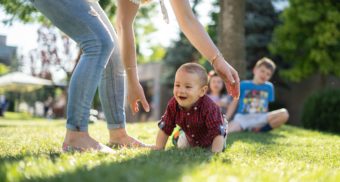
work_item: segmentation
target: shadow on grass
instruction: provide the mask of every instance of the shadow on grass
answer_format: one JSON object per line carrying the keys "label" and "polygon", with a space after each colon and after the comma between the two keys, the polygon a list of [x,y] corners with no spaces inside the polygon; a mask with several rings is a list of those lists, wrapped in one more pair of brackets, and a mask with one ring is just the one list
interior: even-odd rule
{"label": "shadow on grass", "polygon": [[15,127],[17,126],[5,125],[0,124],[0,128],[6,128],[11,127]]}
{"label": "shadow on grass", "polygon": [[[9,156],[0,157],[0,181],[4,180],[5,181],[12,181],[14,180],[9,180],[7,177],[8,168],[7,167],[11,165],[19,162],[29,158],[34,158],[39,159],[37,158],[45,157],[52,161],[52,162],[56,162],[56,160],[60,157],[61,153],[59,152],[50,152],[49,154],[45,153],[46,154],[32,154],[28,153]],[[14,169],[19,171],[16,172],[20,172],[18,167],[18,169]]]}
{"label": "shadow on grass", "polygon": [[256,143],[265,145],[269,145],[276,144],[276,140],[279,138],[286,137],[283,135],[278,133],[272,132],[261,133],[245,132],[241,132],[239,133],[232,133],[228,135],[227,146],[230,147],[232,146],[235,141],[240,141],[253,144]]}
{"label": "shadow on grass", "polygon": [[[32,154],[28,153],[24,154],[20,154],[12,156],[8,156],[0,157],[0,166],[3,166],[3,164],[8,163],[13,163],[21,161],[26,158],[38,158],[44,156],[54,161],[58,158],[60,157],[61,153],[59,152],[49,152],[51,153],[37,154]],[[1,170],[0,173],[2,172]]]}
{"label": "shadow on grass", "polygon": [[185,150],[180,150],[173,148],[165,151],[150,151],[149,153],[126,159],[119,162],[101,161],[101,165],[91,168],[84,166],[73,171],[70,171],[54,176],[39,177],[28,180],[31,181],[42,181],[46,182],[53,181],[105,181],[149,181],[147,182],[156,181],[180,181],[183,175],[187,172],[189,172],[201,164],[210,162],[212,154],[205,150],[197,148]]}

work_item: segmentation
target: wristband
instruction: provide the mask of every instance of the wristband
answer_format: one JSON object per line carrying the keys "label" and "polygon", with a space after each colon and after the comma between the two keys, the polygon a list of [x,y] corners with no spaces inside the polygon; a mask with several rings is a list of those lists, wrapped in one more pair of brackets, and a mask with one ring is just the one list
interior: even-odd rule
{"label": "wristband", "polygon": [[219,51],[211,60],[210,62],[213,67],[214,65],[215,60],[216,61],[218,57],[222,57],[223,59],[223,56]]}

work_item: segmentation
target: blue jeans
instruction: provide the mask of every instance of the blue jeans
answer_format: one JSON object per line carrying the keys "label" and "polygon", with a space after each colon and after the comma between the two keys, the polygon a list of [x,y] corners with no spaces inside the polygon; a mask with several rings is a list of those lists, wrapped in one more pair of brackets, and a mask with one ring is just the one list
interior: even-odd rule
{"label": "blue jeans", "polygon": [[70,130],[77,131],[88,131],[88,125],[89,113],[97,87],[99,86],[99,90],[100,98],[107,122],[108,129],[121,128],[125,128],[124,95],[124,77],[125,73],[120,58],[117,36],[109,20],[100,6],[97,2],[89,2],[85,0],[31,0],[34,6],[41,12],[57,27],[78,43],[83,52],[78,64],[75,69],[69,84],[67,110],[67,123],[66,127]]}

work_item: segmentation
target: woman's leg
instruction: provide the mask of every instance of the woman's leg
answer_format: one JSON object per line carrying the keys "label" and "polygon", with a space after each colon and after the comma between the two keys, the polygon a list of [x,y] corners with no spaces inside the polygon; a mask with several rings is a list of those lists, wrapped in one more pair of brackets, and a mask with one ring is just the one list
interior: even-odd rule
{"label": "woman's leg", "polygon": [[[135,139],[129,136],[126,131],[125,127],[126,121],[124,105],[125,94],[124,85],[124,79],[125,73],[123,65],[121,59],[118,45],[117,43],[105,69],[99,86],[99,92],[102,105],[105,115],[107,121],[108,127],[110,134],[110,143],[114,144],[118,144],[132,146],[143,146],[143,144]],[[94,3],[93,6],[96,11],[99,15],[101,19],[108,29],[110,33],[113,38],[114,42],[119,42],[115,31],[110,21],[107,17],[105,13],[100,7],[98,3]]]}
{"label": "woman's leg", "polygon": [[44,14],[55,25],[78,43],[83,52],[78,64],[72,76],[69,87],[69,94],[67,108],[67,131],[64,143],[73,146],[88,149],[97,147],[97,142],[89,136],[87,131],[88,125],[89,112],[95,92],[100,81],[103,71],[112,52],[114,46],[112,37],[108,29],[96,12],[91,4],[84,0],[32,0],[34,6]]}

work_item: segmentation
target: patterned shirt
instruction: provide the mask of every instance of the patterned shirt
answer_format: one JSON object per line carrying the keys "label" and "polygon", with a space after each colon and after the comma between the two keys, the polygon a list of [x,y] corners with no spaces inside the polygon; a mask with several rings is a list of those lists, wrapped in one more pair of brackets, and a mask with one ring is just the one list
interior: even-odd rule
{"label": "patterned shirt", "polygon": [[264,84],[255,84],[250,80],[246,80],[241,82],[240,87],[240,96],[238,108],[237,113],[242,114],[263,113],[264,113],[268,112],[268,108],[269,102],[270,102],[274,101],[275,97],[274,96],[274,88],[273,84],[269,82],[265,82]]}
{"label": "patterned shirt", "polygon": [[192,147],[198,146],[206,148],[212,145],[213,140],[216,136],[220,135],[224,136],[226,132],[223,123],[224,120],[219,107],[206,95],[198,100],[191,108],[191,109],[187,111],[180,107],[174,97],[169,101],[167,106],[166,111],[162,117],[158,125],[169,137],[176,125],[176,124],[180,126],[185,133],[188,141]]}

